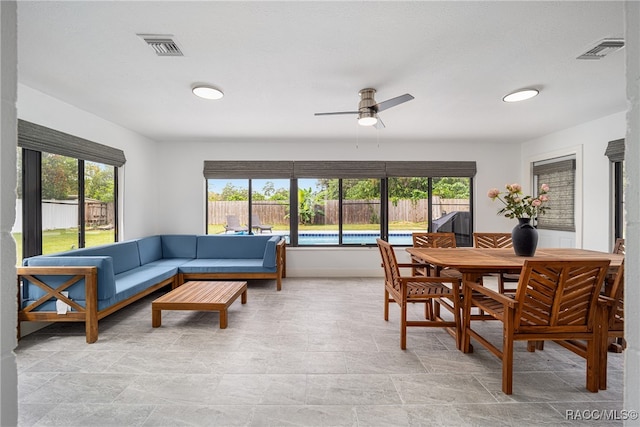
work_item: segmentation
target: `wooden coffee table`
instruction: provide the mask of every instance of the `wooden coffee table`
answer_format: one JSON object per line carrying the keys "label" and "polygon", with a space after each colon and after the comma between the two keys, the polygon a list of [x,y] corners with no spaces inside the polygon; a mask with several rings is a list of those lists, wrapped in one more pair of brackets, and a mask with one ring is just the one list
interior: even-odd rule
{"label": "wooden coffee table", "polygon": [[240,295],[242,304],[247,303],[247,282],[196,281],[189,281],[152,302],[152,327],[157,327],[161,326],[161,310],[185,310],[208,311],[220,311],[220,328],[224,330],[227,326],[227,309]]}

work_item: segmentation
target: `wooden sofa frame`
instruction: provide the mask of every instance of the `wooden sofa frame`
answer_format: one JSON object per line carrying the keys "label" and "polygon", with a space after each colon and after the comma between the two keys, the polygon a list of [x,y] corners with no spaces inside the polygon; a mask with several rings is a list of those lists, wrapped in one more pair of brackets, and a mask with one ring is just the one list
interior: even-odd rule
{"label": "wooden sofa frame", "polygon": [[[55,322],[85,322],[86,343],[95,343],[98,338],[98,321],[128,305],[170,284],[173,290],[188,280],[204,279],[275,279],[277,284],[277,290],[281,291],[281,279],[286,276],[286,259],[285,242],[283,238],[276,246],[276,273],[234,273],[230,272],[178,274],[151,286],[131,297],[121,301],[103,310],[98,310],[97,289],[97,266],[39,266],[17,267],[18,330],[17,335],[20,340],[20,321]],[[41,288],[46,294],[26,307],[21,308],[21,286],[23,280],[27,280]],[[69,287],[84,279],[85,288],[85,308],[61,293]],[[61,300],[73,309],[62,316],[53,311],[36,311],[37,308],[53,298]],[[37,278],[39,276],[71,276],[68,280],[54,289]]]}
{"label": "wooden sofa frame", "polygon": [[175,286],[179,286],[190,280],[234,279],[276,279],[276,290],[280,292],[282,285],[282,278],[286,278],[286,242],[282,238],[276,245],[276,271],[271,273],[258,272],[254,273],[242,272],[233,273],[235,272],[187,273],[178,273],[178,278]]}
{"label": "wooden sofa frame", "polygon": [[[19,309],[18,314],[18,340],[20,336],[20,321],[63,322],[85,322],[86,343],[95,343],[98,338],[98,321],[107,316],[163,287],[170,285],[175,288],[176,276],[160,282],[127,299],[121,301],[103,310],[98,310],[97,289],[97,266],[65,266],[43,267],[17,267],[18,289],[18,303],[20,308],[20,288],[22,280],[28,280],[38,286],[45,291],[45,295],[26,307]],[[85,307],[84,307],[60,293],[84,278],[85,288]],[[40,306],[52,298],[60,299],[74,309],[61,316],[52,311],[34,311]],[[36,277],[45,275],[50,276],[73,276],[57,288],[52,288]]]}

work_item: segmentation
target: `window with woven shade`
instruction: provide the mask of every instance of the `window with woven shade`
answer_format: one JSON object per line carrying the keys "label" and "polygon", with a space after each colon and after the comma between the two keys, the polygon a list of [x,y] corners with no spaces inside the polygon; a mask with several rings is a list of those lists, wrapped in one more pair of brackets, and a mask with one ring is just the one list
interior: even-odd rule
{"label": "window with woven shade", "polygon": [[547,205],[549,208],[544,215],[540,215],[537,220],[537,229],[544,229],[575,232],[575,175],[576,163],[575,156],[567,156],[536,162],[533,163],[534,188],[539,188],[541,184],[548,184],[550,188],[549,195],[550,199]]}

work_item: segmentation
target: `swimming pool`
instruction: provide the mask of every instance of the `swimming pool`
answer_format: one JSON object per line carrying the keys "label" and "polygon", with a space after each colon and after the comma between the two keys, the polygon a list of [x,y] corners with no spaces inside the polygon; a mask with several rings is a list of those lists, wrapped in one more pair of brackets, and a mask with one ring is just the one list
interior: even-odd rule
{"label": "swimming pool", "polygon": [[[323,233],[319,232],[315,233],[307,232],[301,232],[298,236],[298,245],[339,245],[339,237],[338,233],[325,232]],[[376,245],[376,239],[380,237],[380,233],[370,232],[344,232],[342,243],[346,245]],[[412,245],[412,236],[411,232],[405,232],[401,233],[389,233],[389,242],[394,245]]]}

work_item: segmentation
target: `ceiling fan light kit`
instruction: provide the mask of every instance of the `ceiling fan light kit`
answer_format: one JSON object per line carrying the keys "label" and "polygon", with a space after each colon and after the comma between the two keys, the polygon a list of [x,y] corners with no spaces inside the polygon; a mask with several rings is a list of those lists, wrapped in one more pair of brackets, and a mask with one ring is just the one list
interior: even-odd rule
{"label": "ceiling fan light kit", "polygon": [[359,91],[360,99],[357,111],[330,112],[328,113],[315,113],[316,116],[329,115],[333,115],[358,114],[358,123],[363,126],[374,126],[378,129],[381,129],[385,127],[384,125],[378,116],[378,112],[382,111],[408,101],[415,99],[411,94],[406,94],[378,103],[376,102],[374,96],[377,90],[370,88],[366,88]]}
{"label": "ceiling fan light kit", "polygon": [[362,111],[364,112],[360,112],[358,119],[358,124],[362,126],[371,126],[375,125],[378,121],[378,120],[374,113],[373,113],[369,111]]}

